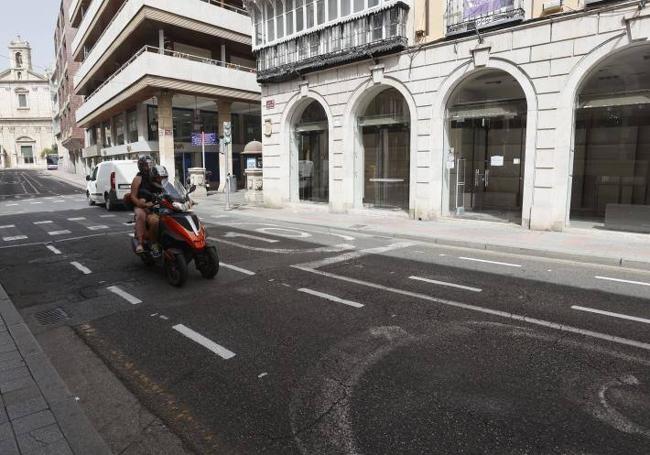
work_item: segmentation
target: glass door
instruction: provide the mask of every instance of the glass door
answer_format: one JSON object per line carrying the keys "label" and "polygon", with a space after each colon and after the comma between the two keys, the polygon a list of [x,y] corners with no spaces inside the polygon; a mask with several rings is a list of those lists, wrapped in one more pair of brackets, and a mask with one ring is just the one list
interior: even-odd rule
{"label": "glass door", "polygon": [[299,197],[301,201],[324,202],[329,202],[329,171],[328,148],[328,135],[326,130],[298,131],[298,141],[299,190]]}

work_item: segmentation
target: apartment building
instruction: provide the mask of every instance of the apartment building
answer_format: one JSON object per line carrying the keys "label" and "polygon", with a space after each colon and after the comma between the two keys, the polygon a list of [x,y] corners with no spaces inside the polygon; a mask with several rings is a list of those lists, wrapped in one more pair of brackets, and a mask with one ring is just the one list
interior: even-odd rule
{"label": "apartment building", "polygon": [[[256,80],[254,56],[251,51],[251,24],[248,14],[239,0],[73,0],[68,9],[71,25],[78,30],[70,45],[71,55],[80,65],[73,82],[75,93],[82,96],[84,101],[76,113],[77,124],[86,130],[86,146],[81,153],[89,168],[106,159],[134,158],[143,153],[151,154],[178,178],[186,178],[188,168],[206,166],[210,179],[224,185],[227,172],[239,177],[243,171],[239,154],[248,141],[261,138],[260,102],[260,87]],[[227,155],[219,153],[220,144],[207,144],[204,162],[199,138],[202,131],[210,139],[222,135],[224,122],[231,122],[232,144],[224,149]]]}
{"label": "apartment building", "polygon": [[246,0],[253,24],[258,80],[262,86],[264,201],[270,207],[320,204],[333,212],[384,210],[422,220],[450,217],[518,223],[529,229],[561,230],[569,225],[650,231],[650,6],[643,1],[561,0],[297,0]]}
{"label": "apartment building", "polygon": [[37,72],[33,69],[30,44],[19,36],[8,44],[9,68],[0,71],[0,168],[31,167],[45,167],[46,158],[41,156],[44,149],[51,148],[55,141],[52,132],[52,113],[49,80],[49,75]]}
{"label": "apartment building", "polygon": [[61,158],[59,166],[68,172],[83,175],[88,172],[82,160],[82,152],[85,142],[85,131],[76,125],[76,112],[82,102],[82,97],[74,94],[73,80],[80,64],[72,58],[70,46],[76,33],[76,29],[70,23],[69,10],[73,0],[61,0],[54,36],[55,64],[54,70],[51,76],[51,83],[54,111],[53,115],[54,131],[58,148],[58,154]]}

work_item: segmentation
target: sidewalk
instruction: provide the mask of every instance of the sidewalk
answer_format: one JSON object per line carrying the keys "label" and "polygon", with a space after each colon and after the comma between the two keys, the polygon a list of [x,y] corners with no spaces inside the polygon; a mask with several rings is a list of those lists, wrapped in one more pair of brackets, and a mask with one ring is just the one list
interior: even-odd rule
{"label": "sidewalk", "polygon": [[67,388],[17,311],[1,285],[0,288],[0,455],[70,454],[81,455],[95,454],[99,455],[110,454],[109,448],[94,429],[74,397]]}
{"label": "sidewalk", "polygon": [[69,173],[62,169],[56,170],[48,170],[47,172],[54,177],[65,182],[82,189],[85,191],[86,187],[86,183],[85,176]]}
{"label": "sidewalk", "polygon": [[332,214],[323,206],[271,209],[246,205],[243,201],[243,192],[239,191],[230,201],[242,201],[240,206],[233,202],[234,210],[225,213],[223,194],[211,195],[201,201],[196,211],[211,214],[229,213],[256,218],[269,222],[278,221],[323,227],[344,231],[422,241],[448,246],[456,246],[569,260],[650,270],[650,235],[594,229],[569,228],[562,232],[532,231],[514,224],[446,218],[433,221],[420,221],[409,219],[406,214],[377,210],[359,210],[346,214]]}

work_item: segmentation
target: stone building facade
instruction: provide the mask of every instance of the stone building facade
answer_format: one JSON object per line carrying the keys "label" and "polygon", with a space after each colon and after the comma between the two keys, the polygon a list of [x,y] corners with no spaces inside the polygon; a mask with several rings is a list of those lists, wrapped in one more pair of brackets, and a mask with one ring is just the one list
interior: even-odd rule
{"label": "stone building facade", "polygon": [[[650,226],[650,7],[637,2],[590,2],[566,6],[547,1],[541,9],[529,2],[492,2],[447,2],[446,12],[429,11],[428,2],[360,1],[358,11],[341,18],[344,0],[332,3],[332,14],[319,15],[318,9],[329,12],[331,3],[316,1],[312,10],[294,10],[316,15],[313,28],[296,33],[296,15],[269,1],[249,2],[255,28],[258,78],[262,84],[264,199],[267,206],[327,204],[332,212],[391,209],[421,220],[452,217],[516,222],[529,229],[561,230],[572,223],[604,224],[613,228],[641,230]],[[279,21],[286,34],[281,40],[277,35]],[[345,38],[351,22],[356,34]],[[480,7],[467,12],[468,5]]]}
{"label": "stone building facade", "polygon": [[0,168],[29,167],[38,167],[45,166],[47,160],[40,155],[45,148],[51,148],[54,143],[52,131],[52,112],[48,77],[35,72],[32,68],[30,44],[19,38],[9,43],[10,68],[0,72]]}

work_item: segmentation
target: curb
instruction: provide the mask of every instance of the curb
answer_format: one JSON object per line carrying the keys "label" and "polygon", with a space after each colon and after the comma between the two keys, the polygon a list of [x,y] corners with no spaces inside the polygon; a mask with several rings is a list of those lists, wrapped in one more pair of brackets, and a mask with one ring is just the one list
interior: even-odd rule
{"label": "curb", "polygon": [[[650,271],[650,261],[646,261],[621,257],[603,256],[579,254],[512,246],[486,242],[461,240],[404,234],[398,234],[374,230],[355,229],[317,224],[305,222],[266,217],[263,219],[292,223],[297,225],[316,226],[327,229],[351,233],[360,233],[378,237],[408,240],[444,246],[465,248],[512,254],[517,254],[550,259],[564,260],[583,263],[627,268],[645,271]],[[255,215],[243,215],[258,218],[262,218]]]}
{"label": "curb", "polygon": [[0,286],[0,315],[3,319],[10,333],[34,380],[74,454],[79,455],[110,455],[111,451],[89,420],[45,354],[1,284]]}

